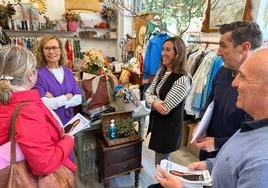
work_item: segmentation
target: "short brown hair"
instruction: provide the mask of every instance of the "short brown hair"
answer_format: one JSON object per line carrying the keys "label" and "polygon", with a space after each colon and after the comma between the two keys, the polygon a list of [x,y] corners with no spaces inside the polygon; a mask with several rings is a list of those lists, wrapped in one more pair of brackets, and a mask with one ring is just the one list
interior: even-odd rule
{"label": "short brown hair", "polygon": [[252,21],[236,21],[238,22],[233,22],[228,24],[224,24],[221,26],[219,31],[221,35],[222,35],[228,32],[231,32],[231,41],[235,47],[245,42],[249,42],[251,45],[251,50],[254,50],[258,48],[262,45],[262,33],[260,29],[258,24]]}

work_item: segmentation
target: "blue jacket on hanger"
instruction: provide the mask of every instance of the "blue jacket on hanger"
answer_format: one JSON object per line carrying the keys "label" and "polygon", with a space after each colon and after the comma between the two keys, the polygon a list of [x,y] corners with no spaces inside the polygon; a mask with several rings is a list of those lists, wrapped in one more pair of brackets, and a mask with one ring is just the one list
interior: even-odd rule
{"label": "blue jacket on hanger", "polygon": [[166,39],[170,38],[170,36],[169,35],[165,33],[161,33],[150,40],[148,45],[146,51],[144,62],[144,73],[143,77],[146,79],[147,79],[149,75],[155,75],[158,70],[159,70],[160,66],[162,49],[164,43]]}

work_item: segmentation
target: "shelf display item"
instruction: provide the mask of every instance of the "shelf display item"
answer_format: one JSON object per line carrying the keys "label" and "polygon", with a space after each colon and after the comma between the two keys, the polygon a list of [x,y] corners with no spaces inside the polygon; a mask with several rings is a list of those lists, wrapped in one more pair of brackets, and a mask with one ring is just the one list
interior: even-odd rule
{"label": "shelf display item", "polygon": [[34,7],[38,9],[40,14],[45,14],[47,10],[47,4],[46,0],[30,0],[30,2],[33,8]]}
{"label": "shelf display item", "polygon": [[114,123],[114,120],[112,119],[110,124],[109,131],[109,139],[112,139],[110,140],[115,139],[116,139],[117,130]]}
{"label": "shelf display item", "polygon": [[[101,119],[101,124],[103,136],[108,146],[113,146],[130,142],[142,139],[138,132],[134,129],[133,120],[131,111],[125,111],[123,112],[116,112],[103,114],[103,115]],[[111,120],[115,120],[115,126],[117,130],[116,135],[116,139],[110,139],[109,136],[109,129]]]}
{"label": "shelf display item", "polygon": [[68,31],[72,32],[76,32],[77,30],[77,22],[75,21],[68,21],[67,24]]}

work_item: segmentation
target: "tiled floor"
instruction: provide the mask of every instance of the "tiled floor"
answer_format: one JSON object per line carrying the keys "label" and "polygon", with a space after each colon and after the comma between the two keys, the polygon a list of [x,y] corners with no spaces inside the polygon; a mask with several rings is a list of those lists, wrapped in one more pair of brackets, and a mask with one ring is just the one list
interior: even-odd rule
{"label": "tiled floor", "polygon": [[[153,151],[148,149],[148,144],[149,138],[145,138],[143,143],[142,154],[142,161],[143,169],[141,170],[139,182],[139,188],[145,188],[149,185],[157,182],[154,178],[155,169],[154,164],[154,153]],[[171,154],[171,160],[177,163],[184,165],[186,165],[190,163],[199,160],[191,154],[187,149],[186,147],[182,147],[181,149]],[[132,173],[128,175],[117,176],[111,179],[109,183],[110,183],[110,188],[134,188],[134,173]],[[87,183],[82,183],[77,177],[77,180],[78,188],[99,188],[103,187],[103,184],[98,182],[97,172],[92,173],[88,178],[87,176]]]}

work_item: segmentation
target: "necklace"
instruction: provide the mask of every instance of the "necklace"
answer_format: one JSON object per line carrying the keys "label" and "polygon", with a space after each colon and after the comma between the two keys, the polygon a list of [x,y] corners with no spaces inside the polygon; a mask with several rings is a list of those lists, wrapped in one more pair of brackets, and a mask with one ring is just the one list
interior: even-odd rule
{"label": "necklace", "polygon": [[56,69],[61,67],[58,65],[47,65],[47,68],[50,69]]}

